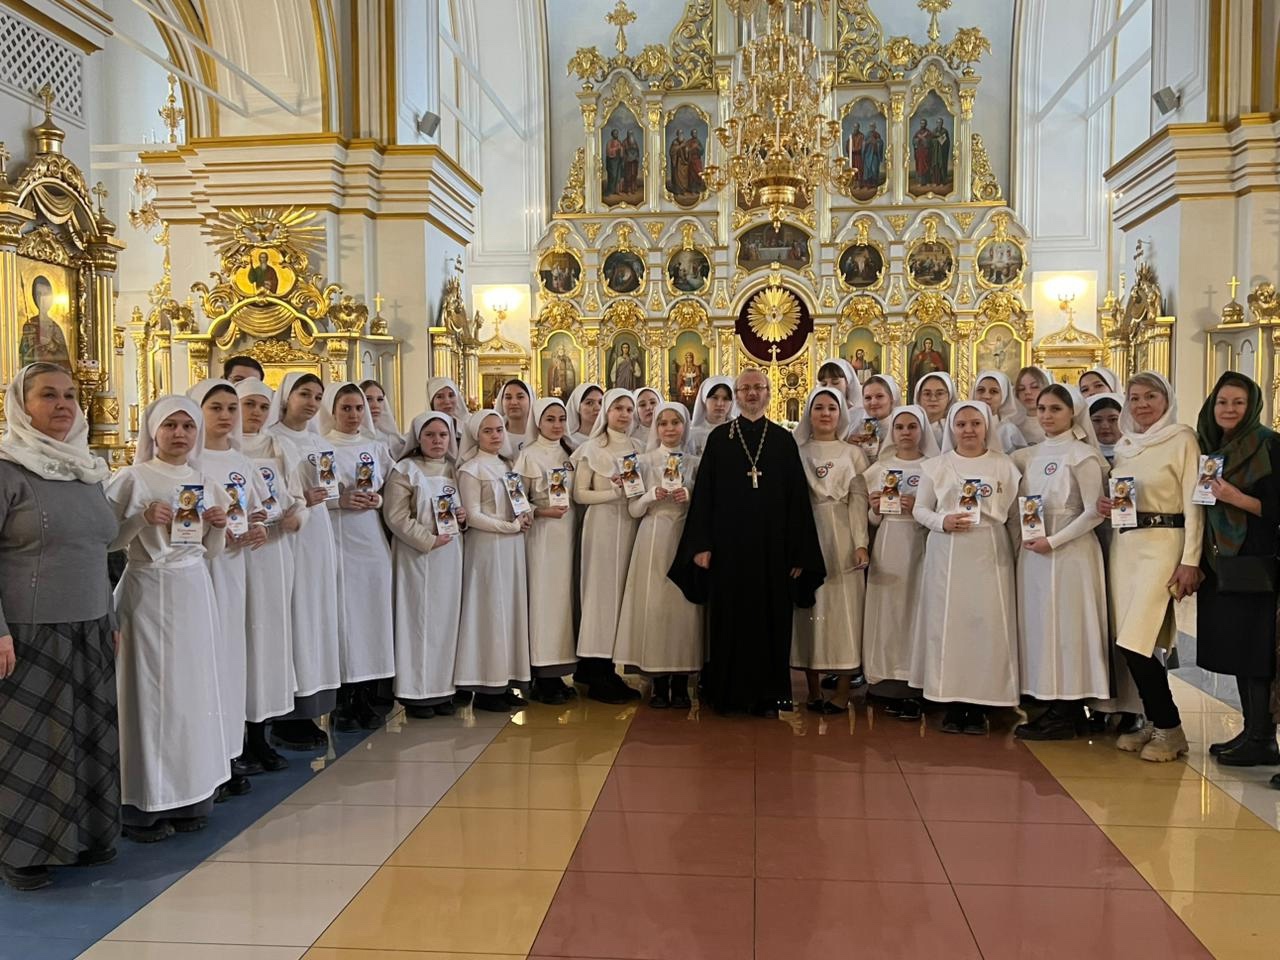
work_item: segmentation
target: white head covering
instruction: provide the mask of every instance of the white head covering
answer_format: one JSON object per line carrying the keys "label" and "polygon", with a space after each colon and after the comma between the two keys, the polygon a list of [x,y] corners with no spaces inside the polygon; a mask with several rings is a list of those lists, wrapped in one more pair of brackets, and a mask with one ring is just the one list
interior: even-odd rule
{"label": "white head covering", "polygon": [[923,385],[930,379],[936,379],[942,382],[947,389],[952,403],[957,399],[957,392],[953,378],[949,373],[942,371],[935,371],[925,375],[915,384],[912,400],[915,405],[920,405],[920,393]]}
{"label": "white head covering", "polygon": [[[526,392],[529,399],[529,416],[531,417],[532,413],[537,397],[535,392],[530,384],[524,380],[519,378],[510,378],[505,381],[499,389],[496,397],[496,401],[500,406],[502,403],[502,396],[508,386],[513,384],[517,385]],[[508,421],[504,413],[503,417],[505,426]]]}
{"label": "white head covering", "polygon": [[[634,402],[634,397],[631,391],[623,388],[613,388],[605,392],[602,402],[600,414],[589,435],[589,439],[594,439],[604,434],[607,427],[608,412],[619,399],[630,399]],[[633,415],[631,428],[627,431],[628,437],[634,430],[636,420]]]}
{"label": "white head covering", "polygon": [[690,443],[690,418],[688,410],[682,403],[670,402],[661,402],[654,412],[654,421],[649,431],[649,435],[645,447],[646,452],[655,450],[662,444],[658,437],[657,420],[662,413],[668,411],[674,411],[679,415],[684,425],[684,433],[680,444],[677,449],[687,454],[691,452]]}
{"label": "white head covering", "polygon": [[326,389],[318,416],[321,433],[327,437],[338,432],[336,428],[336,419],[333,412],[340,392],[345,388],[352,387],[358,392],[363,404],[362,420],[357,435],[369,440],[377,441],[378,437],[363,391],[352,381],[343,381],[330,384]]}
{"label": "white head covering", "polygon": [[[382,390],[384,397],[381,414],[373,421],[375,430],[395,438],[400,438],[402,434],[391,408],[390,400],[380,382],[368,377],[364,382],[378,386]],[[368,402],[366,393],[366,404]]]}
{"label": "white head covering", "polygon": [[446,458],[457,461],[459,452],[457,440],[457,428],[452,416],[442,412],[429,410],[418,415],[413,419],[409,431],[402,437],[403,451],[400,460],[421,454],[419,438],[424,427],[433,420],[440,420],[446,424],[449,437]]}
{"label": "white head covering", "polygon": [[545,397],[537,400],[532,404],[525,436],[525,447],[537,441],[542,436],[538,425],[542,417],[551,406],[558,406],[566,411],[566,425],[565,436],[568,437],[568,409],[563,401],[555,397]]}
{"label": "white head covering", "polygon": [[[301,371],[295,371],[287,374],[283,379],[279,388],[272,397],[272,403],[263,427],[264,431],[273,425],[282,421],[287,402],[297,383],[303,376],[315,376]],[[310,419],[305,428],[308,432],[319,433],[318,416]],[[325,405],[322,399],[321,408]]]}
{"label": "white head covering", "polygon": [[481,425],[488,416],[496,416],[501,423],[503,419],[495,409],[485,408],[470,414],[465,423],[462,439],[460,452],[457,463],[460,465],[474,458],[480,454],[478,442],[478,433]]}
{"label": "white head covering", "polygon": [[[1182,431],[1190,431],[1191,427],[1177,423],[1177,403],[1170,383],[1164,376],[1154,371],[1143,371],[1139,375],[1154,378],[1161,384],[1168,402],[1167,409],[1158,421],[1144,431],[1141,430],[1132,415],[1126,389],[1126,399],[1122,408],[1119,424],[1123,435],[1114,447],[1117,455],[1123,452],[1134,453],[1143,448],[1161,443]],[[1134,381],[1132,377],[1127,386],[1131,386]]]}
{"label": "white head covering", "polygon": [[[693,426],[706,426],[706,399],[712,389],[718,386],[724,386],[728,388],[732,400],[734,396],[734,382],[732,378],[720,376],[706,378],[700,385],[691,420]],[[724,422],[734,418],[737,414],[736,400]]]}
{"label": "white head covering", "polygon": [[961,410],[968,408],[977,409],[982,415],[987,427],[986,448],[990,451],[992,440],[999,444],[998,438],[994,437],[993,420],[990,409],[985,402],[978,400],[963,400],[954,404],[948,413],[942,448],[942,453],[953,452],[956,448],[954,433],[954,425],[956,418]]}
{"label": "white head covering", "polygon": [[1077,385],[1084,375],[1089,374],[1093,374],[1099,377],[1107,384],[1109,393],[1116,394],[1121,394],[1121,386],[1118,375],[1109,368],[1104,366],[1095,366],[1083,372],[1077,380]]}
{"label": "white head covering", "polygon": [[[239,394],[235,386],[225,379],[217,378],[209,378],[201,381],[187,390],[187,396],[202,408],[204,400],[215,387],[222,386],[230,388],[235,394],[238,400]],[[234,427],[229,437],[230,447],[238,451],[243,449],[243,433],[242,420],[237,413]],[[203,425],[203,410],[201,421]]]}
{"label": "white head covering", "polygon": [[845,398],[836,388],[828,386],[818,386],[811,391],[806,400],[800,420],[793,432],[793,438],[797,446],[802,446],[812,438],[811,410],[816,399],[823,394],[830,396],[838,402],[840,410],[835,436],[838,440],[848,435],[850,428],[850,412]]}
{"label": "white head covering", "polygon": [[193,419],[197,429],[196,440],[187,457],[187,463],[198,470],[199,459],[204,443],[204,431],[202,415],[199,406],[188,397],[181,395],[167,395],[156,399],[147,407],[142,420],[142,428],[137,439],[135,463],[144,463],[156,458],[155,437],[163,421],[176,412],[185,412]]}
{"label": "white head covering", "polygon": [[939,455],[941,450],[934,434],[929,425],[928,415],[924,408],[916,404],[897,406],[887,419],[887,424],[885,444],[897,450],[892,440],[894,423],[898,417],[905,414],[915,417],[921,423],[921,430],[920,451],[926,459]]}
{"label": "white head covering", "polygon": [[427,383],[426,391],[428,408],[433,409],[432,404],[436,395],[447,387],[452,389],[457,399],[456,404],[463,407],[461,412],[465,417],[466,411],[466,405],[464,396],[460,388],[455,381],[450,378],[441,376],[430,378]]}
{"label": "white head covering", "polygon": [[88,483],[98,483],[110,477],[110,469],[105,461],[91,453],[88,446],[89,426],[79,404],[75,404],[74,419],[67,437],[60,441],[41,432],[34,427],[25,407],[25,379],[32,365],[27,365],[20,370],[6,391],[5,404],[7,423],[4,439],[0,443],[0,458],[17,463],[44,479],[60,481],[76,480]]}
{"label": "white head covering", "polygon": [[[649,386],[642,386],[634,391],[634,398],[638,406],[639,399],[642,393],[648,392],[653,394],[660,404],[663,402],[663,398],[657,389]],[[638,423],[638,413],[637,415],[637,425]],[[655,417],[656,415],[656,407],[655,409]]]}
{"label": "white head covering", "polygon": [[985,379],[992,379],[996,381],[1002,392],[1002,399],[997,416],[999,422],[1007,422],[1013,420],[1021,406],[1015,396],[1008,378],[1003,372],[996,370],[986,370],[980,372],[974,379],[970,394],[970,400],[975,400],[978,384]]}
{"label": "white head covering", "polygon": [[1090,429],[1094,429],[1095,444],[1105,457],[1113,457],[1116,444],[1104,444],[1096,436],[1096,429],[1092,427],[1091,416],[1095,407],[1100,402],[1106,400],[1112,401],[1123,411],[1125,400],[1124,396],[1118,393],[1099,393],[1085,398],[1090,422]]}
{"label": "white head covering", "polygon": [[[243,432],[243,412],[242,410],[241,425],[238,435],[240,450],[247,456],[254,458],[266,458],[273,455],[273,443],[264,426],[257,434],[245,436]],[[263,397],[270,402],[274,396],[274,392],[267,385],[257,378],[248,378],[235,384],[236,395],[242,400],[249,396]]]}
{"label": "white head covering", "polygon": [[846,382],[846,391],[843,399],[851,411],[861,410],[862,404],[862,384],[849,361],[837,356],[825,359],[818,366],[819,372],[824,366],[833,365],[841,369]]}
{"label": "white head covering", "polygon": [[863,388],[874,381],[880,381],[889,391],[891,395],[893,407],[902,406],[902,390],[896,379],[887,374],[875,374],[867,378]]}
{"label": "white head covering", "polygon": [[[1014,414],[1008,419],[1020,428],[1025,424],[1032,423],[1035,436],[1041,436],[1034,414],[1028,411],[1017,396],[1017,384],[1013,383],[1010,388],[1014,396]],[[1029,372],[1038,374],[1044,382],[1042,389],[1054,383],[1054,378],[1044,368],[1034,365],[1029,365],[1020,369],[1018,379]]]}
{"label": "white head covering", "polygon": [[571,435],[581,433],[581,422],[579,412],[579,408],[587,392],[592,389],[600,390],[603,395],[603,389],[599,384],[592,382],[584,382],[578,384],[571,393],[566,405],[567,415],[567,421],[566,434]]}
{"label": "white head covering", "polygon": [[[632,399],[632,392],[622,388],[612,388],[605,393],[602,402],[600,414],[585,441],[578,447],[574,454],[576,460],[586,459],[595,471],[602,474],[611,475],[617,471],[616,465],[612,462],[612,455],[605,452],[604,447],[607,443],[607,429],[608,411],[615,402],[623,398]],[[632,431],[636,420],[633,416]]]}

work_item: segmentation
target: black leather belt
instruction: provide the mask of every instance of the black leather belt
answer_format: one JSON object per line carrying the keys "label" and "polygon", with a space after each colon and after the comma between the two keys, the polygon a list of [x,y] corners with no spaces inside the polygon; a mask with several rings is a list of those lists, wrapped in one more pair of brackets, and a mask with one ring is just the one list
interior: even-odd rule
{"label": "black leather belt", "polygon": [[1185,528],[1185,514],[1150,513],[1138,512],[1137,527],[1131,529],[1174,528]]}

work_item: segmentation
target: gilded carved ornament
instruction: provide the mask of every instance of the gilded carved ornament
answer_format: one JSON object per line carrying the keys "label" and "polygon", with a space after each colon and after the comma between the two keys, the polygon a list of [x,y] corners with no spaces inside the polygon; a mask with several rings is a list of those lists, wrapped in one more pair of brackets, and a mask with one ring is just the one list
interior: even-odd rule
{"label": "gilded carved ornament", "polygon": [[682,17],[670,36],[669,43],[672,65],[663,85],[668,89],[694,90],[711,89],[714,85],[713,71],[714,57],[713,39],[714,19],[714,0],[688,0]]}
{"label": "gilded carved ornament", "polygon": [[974,200],[984,202],[998,202],[1003,199],[1002,190],[992,168],[981,134],[973,133],[971,137],[972,181],[972,194]]}
{"label": "gilded carved ornament", "polygon": [[1280,322],[1280,298],[1273,283],[1269,282],[1262,282],[1248,295],[1247,300],[1254,323],[1276,324]]}
{"label": "gilded carved ornament", "polygon": [[578,147],[571,162],[563,191],[557,205],[558,212],[568,214],[584,212],[585,207],[586,152],[584,147]]}
{"label": "gilded carved ornament", "polygon": [[886,220],[896,235],[901,236],[906,227],[909,219],[908,215],[902,214],[893,214],[886,216]]}
{"label": "gilded carved ornament", "polygon": [[976,219],[976,213],[973,211],[957,211],[954,215],[957,222],[964,231],[968,231]]}
{"label": "gilded carved ornament", "polygon": [[706,330],[709,325],[709,316],[704,306],[696,300],[687,299],[676,302],[671,309],[669,319],[671,327],[678,331],[691,329],[696,330]]}
{"label": "gilded carved ornament", "polygon": [[71,266],[71,259],[64,245],[47,224],[41,224],[38,228],[20,236],[17,246],[17,255],[66,267]]}

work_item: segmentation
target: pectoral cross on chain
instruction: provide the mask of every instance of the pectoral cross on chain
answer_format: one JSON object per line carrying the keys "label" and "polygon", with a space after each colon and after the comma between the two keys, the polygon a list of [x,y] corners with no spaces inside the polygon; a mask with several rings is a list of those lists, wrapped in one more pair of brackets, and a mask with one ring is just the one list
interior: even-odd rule
{"label": "pectoral cross on chain", "polygon": [[746,474],[751,477],[753,489],[758,489],[758,480],[760,476],[763,476],[763,471],[760,471],[754,464],[751,469]]}

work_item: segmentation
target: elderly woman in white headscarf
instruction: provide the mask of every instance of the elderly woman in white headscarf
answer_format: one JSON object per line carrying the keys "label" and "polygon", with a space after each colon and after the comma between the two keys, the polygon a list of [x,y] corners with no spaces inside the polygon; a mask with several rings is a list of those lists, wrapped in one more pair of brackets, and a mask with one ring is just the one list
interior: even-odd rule
{"label": "elderly woman in white headscarf", "polygon": [[0,748],[6,758],[6,788],[0,796],[0,862],[6,882],[20,890],[34,890],[53,882],[49,867],[111,861],[118,832],[118,742],[114,654],[116,626],[107,567],[107,552],[118,525],[100,486],[110,473],[105,462],[89,453],[87,424],[77,402],[76,385],[63,367],[43,362],[22,367],[6,392],[7,431],[0,445]]}

